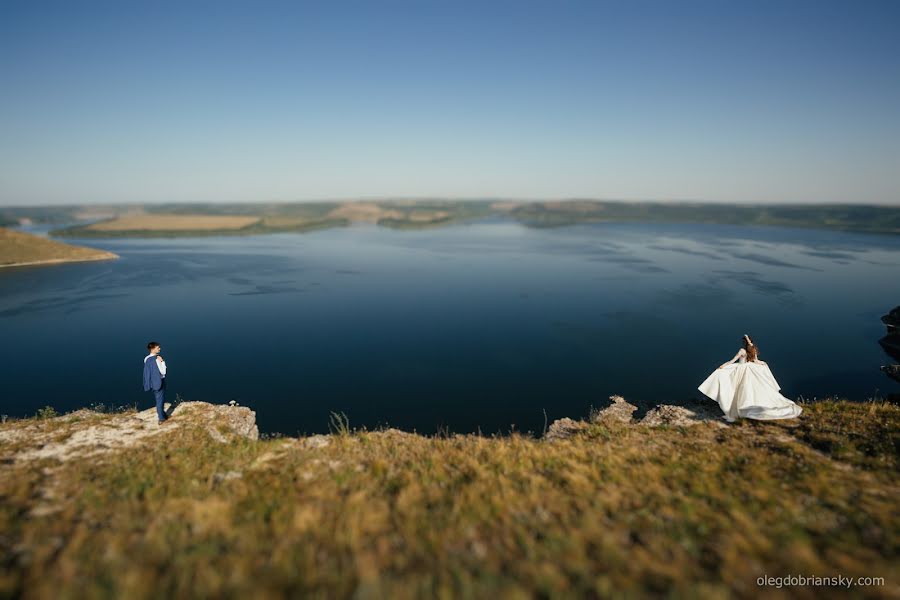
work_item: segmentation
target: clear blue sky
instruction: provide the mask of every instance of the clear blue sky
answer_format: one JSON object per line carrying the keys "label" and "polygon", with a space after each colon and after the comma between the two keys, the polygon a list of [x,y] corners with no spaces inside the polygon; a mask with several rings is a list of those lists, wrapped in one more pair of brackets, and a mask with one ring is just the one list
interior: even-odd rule
{"label": "clear blue sky", "polygon": [[393,196],[650,199],[693,199],[715,201],[900,203],[900,1],[570,2],[412,1],[332,2],[57,2],[1,0],[0,5],[0,204],[185,201],[270,201]]}

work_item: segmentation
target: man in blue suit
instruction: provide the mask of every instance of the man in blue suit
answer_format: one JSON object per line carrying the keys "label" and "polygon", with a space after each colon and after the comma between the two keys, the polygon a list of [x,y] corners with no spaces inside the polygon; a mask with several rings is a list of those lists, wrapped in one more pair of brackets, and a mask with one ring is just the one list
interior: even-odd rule
{"label": "man in blue suit", "polygon": [[165,381],[166,373],[166,366],[165,362],[160,354],[161,350],[160,344],[156,342],[149,342],[147,346],[149,353],[144,359],[143,378],[143,387],[144,391],[152,391],[155,399],[158,419],[158,424],[162,424],[168,420],[164,410]]}

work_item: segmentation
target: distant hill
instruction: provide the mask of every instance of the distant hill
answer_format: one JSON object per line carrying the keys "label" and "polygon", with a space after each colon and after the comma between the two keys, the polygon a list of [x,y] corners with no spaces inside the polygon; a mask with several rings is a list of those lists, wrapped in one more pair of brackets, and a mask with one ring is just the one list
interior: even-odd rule
{"label": "distant hill", "polygon": [[34,235],[0,227],[0,267],[18,266],[101,260],[118,258],[117,254],[92,248],[71,245],[48,239]]}
{"label": "distant hill", "polygon": [[747,205],[700,203],[620,202],[589,200],[566,200],[555,202],[533,202],[517,204],[511,211],[512,216],[527,225],[534,227],[552,227],[593,222],[665,222],[779,226],[900,234],[900,207],[855,205]]}

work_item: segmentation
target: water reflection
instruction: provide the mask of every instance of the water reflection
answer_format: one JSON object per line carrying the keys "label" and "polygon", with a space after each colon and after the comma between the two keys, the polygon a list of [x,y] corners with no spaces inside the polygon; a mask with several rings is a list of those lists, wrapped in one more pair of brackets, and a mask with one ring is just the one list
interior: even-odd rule
{"label": "water reflection", "polygon": [[783,302],[800,303],[800,299],[796,297],[793,289],[783,282],[764,278],[759,272],[753,271],[742,271],[716,270],[712,273],[716,276],[710,277],[714,281],[723,281],[734,282],[750,288],[755,292],[773,297]]}

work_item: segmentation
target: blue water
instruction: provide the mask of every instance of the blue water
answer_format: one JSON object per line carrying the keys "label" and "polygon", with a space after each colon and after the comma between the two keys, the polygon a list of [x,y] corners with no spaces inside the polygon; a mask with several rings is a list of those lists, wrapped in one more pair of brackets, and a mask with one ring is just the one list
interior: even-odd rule
{"label": "blue water", "polygon": [[327,431],[330,411],[344,411],[353,427],[388,425],[416,431],[541,431],[545,418],[580,417],[614,393],[644,403],[681,401],[699,395],[695,388],[713,369],[736,352],[741,334],[751,333],[789,398],[839,395],[861,400],[897,389],[877,368],[888,361],[876,341],[884,332],[878,317],[900,302],[900,237],[745,226],[601,224],[535,230],[502,219],[416,232],[361,226],[302,234],[187,239],[93,240],[87,243],[120,254],[117,261],[0,270],[0,413],[23,417],[48,404],[63,412],[92,404],[151,406],[151,398],[139,388],[146,341],[159,340],[169,367],[168,391],[188,399],[224,403],[233,399],[256,410],[262,431],[291,433]]}

